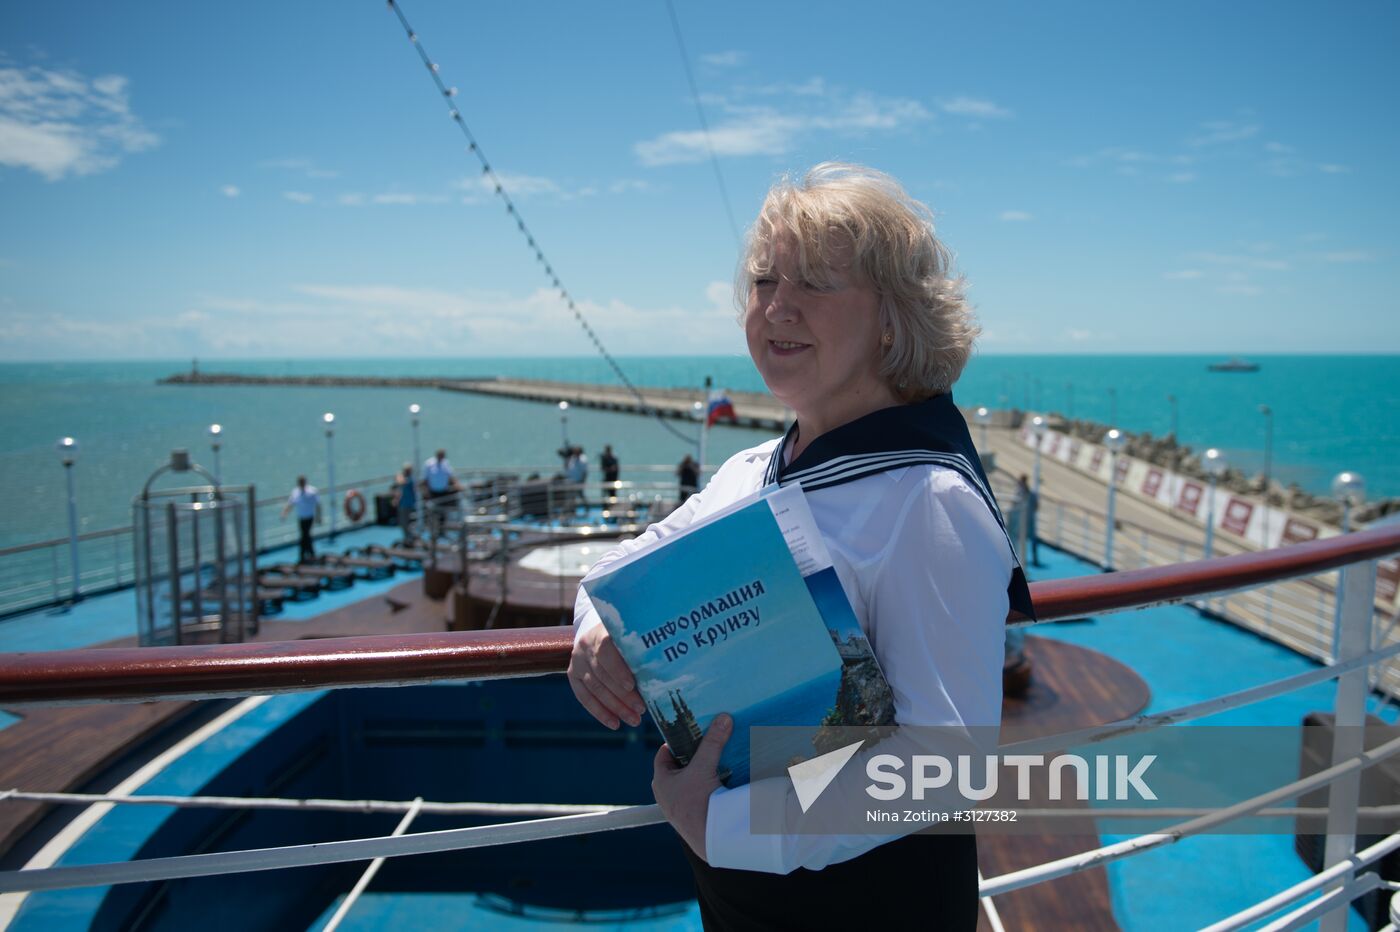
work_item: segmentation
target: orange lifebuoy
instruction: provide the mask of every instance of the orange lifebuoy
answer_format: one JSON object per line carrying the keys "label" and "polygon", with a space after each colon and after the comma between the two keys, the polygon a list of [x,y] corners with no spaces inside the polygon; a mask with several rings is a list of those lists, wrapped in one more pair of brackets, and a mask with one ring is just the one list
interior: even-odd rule
{"label": "orange lifebuoy", "polygon": [[361,492],[357,490],[351,490],[344,496],[344,510],[347,517],[353,522],[361,521],[366,512],[366,502]]}

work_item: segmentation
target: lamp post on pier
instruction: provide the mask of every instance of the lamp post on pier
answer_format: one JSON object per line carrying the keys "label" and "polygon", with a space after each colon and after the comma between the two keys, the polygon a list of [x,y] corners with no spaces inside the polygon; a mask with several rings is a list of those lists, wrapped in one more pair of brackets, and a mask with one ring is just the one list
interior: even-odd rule
{"label": "lamp post on pier", "polygon": [[697,450],[698,468],[702,475],[707,454],[707,444],[708,422],[707,412],[705,404],[700,401],[695,401],[692,405],[692,415],[698,422],[699,426],[697,442]]}
{"label": "lamp post on pier", "polygon": [[987,447],[987,430],[990,417],[989,409],[985,406],[979,406],[976,410],[974,418],[979,427],[980,441],[979,445],[984,451]]}
{"label": "lamp post on pier", "polygon": [[419,404],[414,403],[408,407],[413,439],[413,456],[411,461],[415,470],[419,469],[422,463],[420,450],[419,433],[421,408]]}
{"label": "lamp post on pier", "polygon": [[1270,511],[1269,497],[1271,486],[1271,471],[1273,436],[1273,412],[1267,404],[1259,404],[1258,409],[1260,414],[1264,416],[1265,422],[1264,468],[1263,473],[1264,478],[1263,501],[1264,506],[1262,518],[1263,540],[1263,545],[1266,550],[1270,545],[1269,521]]}
{"label": "lamp post on pier", "polygon": [[326,411],[322,418],[325,425],[325,431],[327,455],[328,483],[327,495],[328,499],[328,509],[330,516],[330,525],[329,532],[331,539],[335,538],[337,517],[336,510],[334,459],[334,449],[333,445],[335,414]]}
{"label": "lamp post on pier", "polygon": [[1047,428],[1046,418],[1038,414],[1031,420],[1031,427],[1032,433],[1035,438],[1035,452],[1033,468],[1033,479],[1032,490],[1035,502],[1039,502],[1041,483],[1042,440]]}
{"label": "lamp post on pier", "polygon": [[1108,488],[1106,512],[1106,535],[1104,564],[1106,570],[1110,571],[1114,569],[1113,551],[1115,524],[1115,516],[1118,456],[1125,443],[1122,432],[1115,428],[1108,431],[1104,439],[1104,444],[1110,453],[1110,474]]}
{"label": "lamp post on pier", "polygon": [[[1358,473],[1345,471],[1335,476],[1331,484],[1332,496],[1342,504],[1341,532],[1345,534],[1350,532],[1351,511],[1365,502],[1366,490],[1364,478]],[[1342,625],[1343,603],[1341,577],[1335,592],[1334,618],[1331,656],[1334,660],[1339,657]]]}
{"label": "lamp post on pier", "polygon": [[1331,485],[1332,494],[1342,505],[1341,532],[1347,534],[1350,530],[1351,510],[1365,503],[1366,489],[1364,478],[1358,473],[1345,470],[1334,478]]}
{"label": "lamp post on pier", "polygon": [[1209,479],[1207,498],[1206,530],[1203,551],[1203,559],[1210,559],[1213,554],[1213,544],[1216,504],[1216,490],[1219,479],[1224,473],[1227,467],[1227,461],[1217,448],[1208,448],[1203,455],[1203,467]]}
{"label": "lamp post on pier", "polygon": [[570,446],[568,438],[567,427],[569,404],[566,400],[558,402],[558,409],[560,413],[562,444],[566,450]]}
{"label": "lamp post on pier", "polygon": [[223,428],[219,423],[209,425],[208,432],[210,438],[213,457],[213,473],[216,485],[222,485],[222,478],[220,454]]}
{"label": "lamp post on pier", "polygon": [[65,471],[66,480],[69,533],[70,561],[72,573],[71,601],[75,603],[81,599],[79,554],[78,547],[78,523],[75,484],[73,469],[79,450],[79,444],[74,438],[65,436],[58,441],[55,446]]}

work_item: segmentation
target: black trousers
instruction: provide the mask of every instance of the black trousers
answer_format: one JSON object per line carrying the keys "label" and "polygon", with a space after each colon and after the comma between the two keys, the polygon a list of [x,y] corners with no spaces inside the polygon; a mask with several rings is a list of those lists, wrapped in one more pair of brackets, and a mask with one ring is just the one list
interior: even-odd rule
{"label": "black trousers", "polygon": [[314,560],[315,556],[312,540],[312,528],[315,518],[298,518],[300,534],[299,543],[299,562],[306,562]]}
{"label": "black trousers", "polygon": [[705,932],[759,932],[765,930],[810,930],[906,929],[971,931],[976,928],[979,910],[976,839],[972,834],[910,835],[884,844],[860,857],[816,871],[800,868],[787,875],[710,867],[681,842],[694,874]]}

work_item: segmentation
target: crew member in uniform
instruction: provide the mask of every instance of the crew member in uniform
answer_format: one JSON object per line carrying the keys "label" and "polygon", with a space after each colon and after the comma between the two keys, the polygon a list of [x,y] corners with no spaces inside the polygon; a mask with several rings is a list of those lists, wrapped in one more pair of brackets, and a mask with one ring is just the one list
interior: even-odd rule
{"label": "crew member in uniform", "polygon": [[[600,560],[594,571],[771,483],[801,482],[844,589],[893,689],[897,724],[948,726],[994,734],[1000,720],[1005,618],[1010,607],[1034,617],[1026,581],[951,389],[968,359],[978,331],[947,251],[935,237],[930,213],[889,176],[861,166],[827,163],[772,188],[747,239],[736,285],[749,352],[772,394],[797,414],[786,436],[736,454],[673,514]],[[721,787],[714,768],[733,721],[716,716],[688,767],[680,768],[664,746],[656,756],[653,789],[661,809],[681,837],[694,872],[706,929],[975,928],[977,916],[976,844],[974,835],[767,834],[750,831],[750,800],[795,812],[791,783],[772,779],[736,788]],[[579,588],[569,680],[581,704],[608,728],[638,724],[645,709],[633,679],[584,591]]]}

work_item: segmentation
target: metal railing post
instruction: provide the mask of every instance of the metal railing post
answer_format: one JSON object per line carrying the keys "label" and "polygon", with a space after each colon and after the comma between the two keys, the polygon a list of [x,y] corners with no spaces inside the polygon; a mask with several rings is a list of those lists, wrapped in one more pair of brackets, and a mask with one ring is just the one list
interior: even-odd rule
{"label": "metal railing post", "polygon": [[[1370,561],[1343,567],[1338,589],[1340,629],[1337,663],[1365,655],[1370,637],[1370,617],[1375,596],[1376,562]],[[1367,669],[1362,667],[1338,677],[1336,695],[1332,762],[1334,766],[1362,752],[1367,696]],[[1344,860],[1354,852],[1361,777],[1359,772],[1353,772],[1335,781],[1329,788],[1324,869]],[[1321,922],[1322,932],[1346,932],[1349,907],[1345,904],[1324,916]]]}

